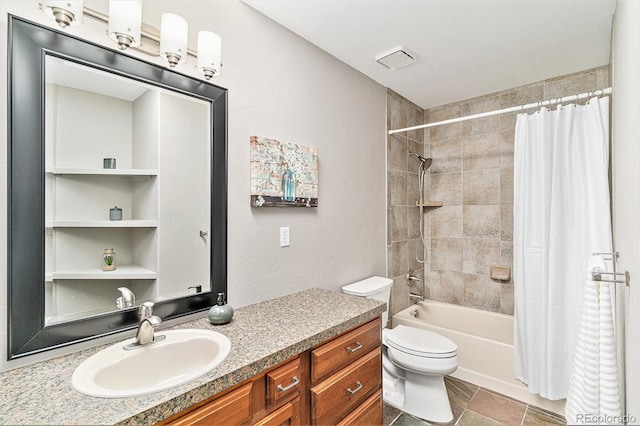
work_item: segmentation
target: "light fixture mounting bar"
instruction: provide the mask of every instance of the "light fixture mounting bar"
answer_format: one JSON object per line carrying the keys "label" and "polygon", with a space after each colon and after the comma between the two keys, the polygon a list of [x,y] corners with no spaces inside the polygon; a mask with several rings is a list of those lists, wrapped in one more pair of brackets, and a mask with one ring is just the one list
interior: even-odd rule
{"label": "light fixture mounting bar", "polygon": [[[144,23],[142,23],[141,34],[141,41],[140,46],[129,48],[154,56],[160,56],[160,51],[159,47],[160,43],[160,31],[154,27]],[[100,12],[85,6],[83,9],[84,15],[108,25],[109,16]],[[187,54],[197,59],[197,52],[192,49],[187,49]]]}

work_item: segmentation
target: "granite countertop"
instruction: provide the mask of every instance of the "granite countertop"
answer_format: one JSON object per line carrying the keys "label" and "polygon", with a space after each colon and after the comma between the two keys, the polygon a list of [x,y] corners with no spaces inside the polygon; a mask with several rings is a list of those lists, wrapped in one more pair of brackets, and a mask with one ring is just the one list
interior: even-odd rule
{"label": "granite countertop", "polygon": [[71,388],[71,376],[76,367],[90,356],[110,345],[103,345],[39,363],[0,373],[0,424],[39,424],[82,424],[113,424],[146,425],[158,422],[304,351],[353,327],[375,318],[385,310],[385,303],[375,300],[356,297],[325,289],[313,288],[260,303],[238,308],[230,324],[219,326],[212,326],[206,317],[170,328],[187,328],[213,329],[227,336],[232,343],[231,352],[225,361],[211,372],[186,384],[160,392],[136,397],[108,399],[85,396]]}

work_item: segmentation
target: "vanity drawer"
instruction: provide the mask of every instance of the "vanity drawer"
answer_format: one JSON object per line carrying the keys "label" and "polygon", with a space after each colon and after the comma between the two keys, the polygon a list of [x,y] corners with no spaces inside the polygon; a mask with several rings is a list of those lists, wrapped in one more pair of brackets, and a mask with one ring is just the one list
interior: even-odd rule
{"label": "vanity drawer", "polygon": [[214,424],[225,425],[240,425],[247,421],[251,416],[251,393],[253,383],[249,383],[181,417],[170,423],[171,426],[194,425],[210,425]]}
{"label": "vanity drawer", "polygon": [[301,386],[300,361],[297,357],[296,359],[276,369],[271,371],[266,374],[267,398],[267,406],[270,407],[277,404],[281,401],[290,396],[299,393]]}
{"label": "vanity drawer", "polygon": [[311,378],[313,382],[331,373],[336,371],[364,355],[372,349],[381,345],[381,319],[377,318],[315,349],[311,353]]}
{"label": "vanity drawer", "polygon": [[312,424],[332,424],[346,414],[350,412],[364,401],[370,395],[381,388],[382,377],[381,364],[381,349],[378,347],[360,358],[347,367],[315,386],[311,390]]}
{"label": "vanity drawer", "polygon": [[383,422],[383,411],[382,390],[379,390],[375,393],[340,422],[336,426],[345,426],[360,425],[364,426],[373,425],[381,425]]}

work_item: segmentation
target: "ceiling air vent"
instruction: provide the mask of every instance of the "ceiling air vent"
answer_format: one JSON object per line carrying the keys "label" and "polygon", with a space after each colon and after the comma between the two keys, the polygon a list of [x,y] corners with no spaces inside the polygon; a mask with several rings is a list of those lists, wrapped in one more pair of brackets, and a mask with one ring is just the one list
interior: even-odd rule
{"label": "ceiling air vent", "polygon": [[399,47],[376,57],[375,60],[389,69],[394,70],[410,64],[417,60],[417,56],[415,53],[404,47]]}

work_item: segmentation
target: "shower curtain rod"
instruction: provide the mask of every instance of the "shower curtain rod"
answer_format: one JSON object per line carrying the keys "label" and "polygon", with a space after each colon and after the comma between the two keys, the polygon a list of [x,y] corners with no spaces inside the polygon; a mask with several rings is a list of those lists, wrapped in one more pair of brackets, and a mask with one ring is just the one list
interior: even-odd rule
{"label": "shower curtain rod", "polygon": [[588,98],[594,96],[608,95],[612,93],[612,88],[609,87],[604,89],[586,92],[580,94],[567,96],[548,100],[540,101],[522,105],[481,113],[430,123],[394,130],[389,130],[388,133],[390,135],[401,132],[432,127],[480,118],[507,113],[511,112],[522,111],[533,108],[537,108],[576,100]]}

